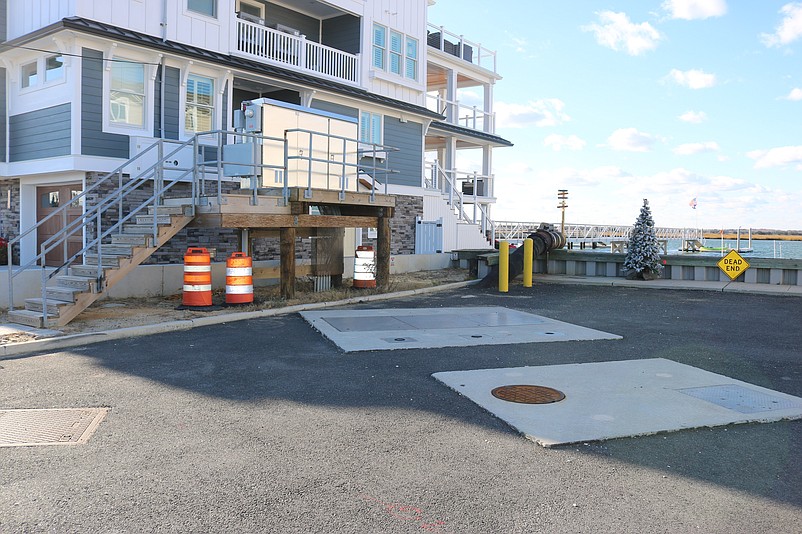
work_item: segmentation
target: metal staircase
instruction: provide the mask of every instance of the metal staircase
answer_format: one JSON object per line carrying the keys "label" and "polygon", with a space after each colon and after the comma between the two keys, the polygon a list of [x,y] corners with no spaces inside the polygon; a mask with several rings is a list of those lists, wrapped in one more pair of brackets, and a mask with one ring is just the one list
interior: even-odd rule
{"label": "metal staircase", "polygon": [[[12,266],[12,253],[8,255],[9,304],[8,321],[40,328],[59,327],[67,324],[150,256],[192,220],[210,174],[220,176],[219,160],[216,169],[211,168],[196,136],[185,142],[159,140],[118,168],[102,177],[79,195],[9,242],[9,250],[25,238],[35,239],[37,230],[53,218],[62,217],[62,230],[40,244],[40,253],[20,266]],[[38,268],[41,272],[41,297],[25,299],[25,309],[14,309],[14,281],[25,271]],[[83,214],[73,221],[67,222],[67,209],[75,203],[84,204]],[[168,193],[191,200],[187,203],[165,206],[165,197]],[[70,255],[68,244],[70,237],[82,239],[83,247]],[[54,254],[61,256],[56,265],[45,266],[45,257],[51,262]],[[178,162],[187,160],[188,153],[190,163],[182,168]]]}
{"label": "metal staircase", "polygon": [[478,174],[467,175],[472,185],[471,190],[473,194],[464,193],[458,185],[459,183],[454,172],[445,170],[437,161],[427,162],[428,171],[425,177],[425,186],[429,189],[435,189],[440,191],[444,200],[450,207],[460,223],[476,226],[478,230],[491,247],[495,233],[495,224],[489,216],[487,204],[481,202],[482,196],[478,194],[477,180]]}

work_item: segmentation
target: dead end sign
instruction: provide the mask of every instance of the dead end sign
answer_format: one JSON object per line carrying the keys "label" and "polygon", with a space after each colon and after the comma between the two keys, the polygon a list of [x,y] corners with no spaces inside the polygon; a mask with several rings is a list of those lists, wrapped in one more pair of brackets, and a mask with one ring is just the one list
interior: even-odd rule
{"label": "dead end sign", "polygon": [[750,265],[736,250],[730,250],[726,255],[717,262],[718,267],[732,280],[734,280],[748,269]]}

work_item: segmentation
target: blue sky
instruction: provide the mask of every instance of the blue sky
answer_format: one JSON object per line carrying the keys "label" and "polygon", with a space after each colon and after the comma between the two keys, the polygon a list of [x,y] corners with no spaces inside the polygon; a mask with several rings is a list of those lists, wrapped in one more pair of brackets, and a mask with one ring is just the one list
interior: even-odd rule
{"label": "blue sky", "polygon": [[[657,226],[719,228],[753,227],[802,230],[802,2],[763,0],[550,0],[506,0],[497,3],[474,0],[439,0],[429,10],[429,21],[497,51],[499,73],[504,77],[494,88],[497,133],[513,142],[516,147],[493,150],[497,202],[494,220],[558,221],[557,188],[570,190],[566,220],[573,223],[633,224],[644,198],[648,198]],[[477,165],[476,155],[461,155],[460,167]],[[467,102],[475,96],[468,91],[460,97]],[[697,210],[688,205],[696,197]]]}

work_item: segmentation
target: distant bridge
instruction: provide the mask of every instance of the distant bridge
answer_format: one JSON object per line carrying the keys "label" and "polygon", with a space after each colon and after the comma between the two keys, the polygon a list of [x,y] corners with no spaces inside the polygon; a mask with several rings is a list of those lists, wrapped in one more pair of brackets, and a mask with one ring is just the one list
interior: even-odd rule
{"label": "distant bridge", "polygon": [[[565,235],[568,240],[584,241],[628,240],[633,229],[633,225],[605,225],[583,224],[565,224]],[[525,222],[495,221],[495,239],[499,240],[518,241],[524,239],[538,228],[541,223]],[[655,231],[657,239],[702,239],[702,230],[693,228],[677,228],[655,227]],[[551,227],[559,231],[561,223],[554,223]]]}

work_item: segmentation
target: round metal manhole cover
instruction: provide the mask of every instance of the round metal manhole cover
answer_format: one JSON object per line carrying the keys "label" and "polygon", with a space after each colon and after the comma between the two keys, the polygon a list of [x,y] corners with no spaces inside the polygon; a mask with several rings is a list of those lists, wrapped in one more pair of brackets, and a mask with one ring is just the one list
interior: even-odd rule
{"label": "round metal manhole cover", "polygon": [[564,393],[555,389],[543,386],[529,385],[508,385],[494,388],[490,393],[495,397],[504,401],[527,404],[546,404],[558,402],[566,398]]}

